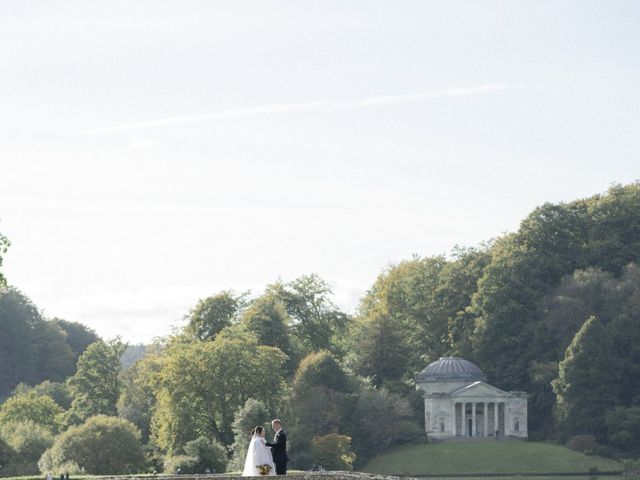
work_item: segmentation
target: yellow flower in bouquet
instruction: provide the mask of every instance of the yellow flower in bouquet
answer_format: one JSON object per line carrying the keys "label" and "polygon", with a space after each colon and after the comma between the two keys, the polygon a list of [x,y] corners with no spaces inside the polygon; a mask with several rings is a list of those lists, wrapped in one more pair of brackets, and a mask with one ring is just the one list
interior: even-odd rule
{"label": "yellow flower in bouquet", "polygon": [[269,474],[271,470],[271,466],[267,464],[263,464],[265,465],[258,465],[255,467],[259,470],[259,474],[262,476],[265,476]]}

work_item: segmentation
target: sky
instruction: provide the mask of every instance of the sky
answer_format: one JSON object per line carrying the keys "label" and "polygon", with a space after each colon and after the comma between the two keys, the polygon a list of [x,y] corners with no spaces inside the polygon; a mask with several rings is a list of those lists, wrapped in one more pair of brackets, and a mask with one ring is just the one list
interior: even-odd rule
{"label": "sky", "polygon": [[180,325],[197,300],[227,288],[259,295],[266,284],[315,272],[332,285],[335,303],[350,313],[384,268],[412,256],[447,254],[455,245],[472,246],[517,228],[521,220],[537,205],[583,198],[640,178],[640,3],[635,1],[427,1],[241,1],[4,1],[0,2],[0,231],[13,242],[1,268],[9,283],[25,292],[47,316],[82,322],[108,339],[118,335],[128,342],[147,342]]}

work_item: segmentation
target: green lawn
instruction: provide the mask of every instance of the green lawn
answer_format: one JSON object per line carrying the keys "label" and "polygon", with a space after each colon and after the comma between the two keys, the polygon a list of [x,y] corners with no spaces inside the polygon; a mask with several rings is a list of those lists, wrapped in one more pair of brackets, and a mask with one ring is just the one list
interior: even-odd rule
{"label": "green lawn", "polygon": [[508,473],[551,473],[588,472],[595,467],[600,471],[622,471],[622,465],[616,461],[594,456],[588,456],[559,445],[547,443],[519,441],[502,441],[498,442],[450,442],[404,446],[391,449],[375,457],[360,470],[364,472],[394,475],[418,475]]}

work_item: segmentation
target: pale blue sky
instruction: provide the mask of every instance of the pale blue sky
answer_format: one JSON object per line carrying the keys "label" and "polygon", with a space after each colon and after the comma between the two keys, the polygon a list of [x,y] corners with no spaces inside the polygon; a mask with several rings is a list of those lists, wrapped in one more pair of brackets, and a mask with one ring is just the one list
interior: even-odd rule
{"label": "pale blue sky", "polygon": [[350,311],[384,266],[411,256],[446,253],[456,244],[471,245],[517,228],[519,221],[539,203],[569,200],[604,191],[613,182],[626,183],[640,178],[640,3],[633,1],[466,1],[315,1],[155,1],[143,2],[0,2],[0,230],[14,242],[3,266],[6,276],[50,315],[85,322],[101,334],[139,341],[165,334],[199,298],[224,288],[261,290],[265,283],[316,272],[333,284],[337,303]]}

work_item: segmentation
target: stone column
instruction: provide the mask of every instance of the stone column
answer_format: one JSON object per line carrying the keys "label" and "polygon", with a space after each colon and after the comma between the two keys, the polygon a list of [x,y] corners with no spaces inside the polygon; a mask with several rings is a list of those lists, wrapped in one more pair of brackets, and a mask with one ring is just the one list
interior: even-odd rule
{"label": "stone column", "polygon": [[476,431],[476,402],[473,402],[472,405],[472,429],[471,434],[472,432],[472,437],[475,437],[477,432]]}
{"label": "stone column", "polygon": [[483,435],[484,437],[488,436],[488,402],[483,403],[483,427],[484,427],[483,431]]}
{"label": "stone column", "polygon": [[505,437],[510,435],[512,433],[511,416],[510,414],[509,416],[510,404],[510,399],[507,399],[504,404],[504,417],[505,433]]}
{"label": "stone column", "polygon": [[465,437],[467,436],[467,432],[466,411],[466,402],[462,402],[461,405],[461,420],[462,432],[462,436]]}
{"label": "stone column", "polygon": [[452,408],[451,423],[451,427],[450,429],[452,438],[453,437],[455,437],[457,433],[456,430],[456,423],[457,425],[456,418],[456,402],[452,402]]}
{"label": "stone column", "polygon": [[499,430],[499,425],[498,421],[499,417],[498,414],[499,406],[499,402],[494,401],[494,433]]}

